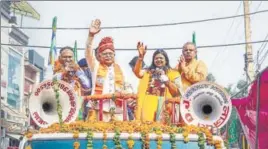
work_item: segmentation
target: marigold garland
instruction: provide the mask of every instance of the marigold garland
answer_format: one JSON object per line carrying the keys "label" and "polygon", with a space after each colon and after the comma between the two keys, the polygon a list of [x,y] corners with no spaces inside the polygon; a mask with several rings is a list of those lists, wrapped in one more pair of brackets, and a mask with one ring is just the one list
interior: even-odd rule
{"label": "marigold garland", "polygon": [[[140,132],[141,136],[141,140],[145,149],[149,148],[150,142],[149,133],[153,133],[157,134],[157,144],[158,148],[161,148],[162,142],[162,138],[161,134],[165,133],[169,133],[171,137],[170,136],[170,141],[172,145],[172,148],[176,148],[176,141],[175,134],[182,134],[185,142],[189,141],[188,134],[196,134],[199,136],[198,143],[199,147],[202,149],[207,141],[208,144],[214,145],[216,149],[221,149],[222,141],[218,140],[214,140],[210,131],[206,128],[202,128],[191,125],[181,127],[164,125],[164,124],[157,122],[141,122],[136,120],[130,121],[120,121],[112,120],[114,121],[106,122],[94,121],[89,123],[82,121],[78,121],[67,124],[62,124],[62,130],[59,129],[60,125],[59,123],[53,124],[47,128],[43,128],[39,130],[39,133],[59,133],[63,131],[74,133],[73,138],[78,139],[80,133],[87,133],[87,141],[88,139],[87,149],[93,149],[93,132],[103,132],[104,136],[103,138],[105,143],[107,137],[106,133],[115,132],[115,135],[113,139],[115,143],[117,148],[122,148],[120,141],[120,132],[127,132],[129,133]],[[129,148],[133,147],[135,143],[130,134],[127,143]],[[26,133],[25,135],[30,139],[33,134],[38,132],[32,133]],[[74,148],[79,146],[74,143]],[[103,148],[107,148],[107,146],[103,144]]]}
{"label": "marigold garland", "polygon": [[131,98],[133,99],[137,99],[137,95],[136,94],[132,94],[128,93],[127,94],[119,92],[117,92],[112,94],[98,95],[94,95],[86,96],[85,95],[84,100],[93,100],[91,101],[99,100],[112,99],[116,100],[117,99],[126,100]]}
{"label": "marigold garland", "polygon": [[75,140],[74,145],[73,143],[74,149],[79,149],[80,148],[80,144],[78,140],[79,136],[79,131],[74,131],[73,133],[73,137]]}
{"label": "marigold garland", "polygon": [[129,149],[133,149],[135,142],[132,137],[131,134],[128,138],[127,142],[128,148]]}
{"label": "marigold garland", "polygon": [[154,132],[158,135],[157,138],[157,149],[161,149],[162,147],[162,131],[159,129],[158,129]]}
{"label": "marigold garland", "polygon": [[31,144],[31,142],[33,134],[31,132],[27,132],[25,135],[27,138],[29,142],[29,143],[26,148],[27,149],[32,149]]}
{"label": "marigold garland", "polygon": [[87,133],[87,138],[86,136],[87,140],[87,149],[93,149],[93,134],[91,130],[88,130]]}
{"label": "marigold garland", "polygon": [[107,135],[106,131],[103,131],[103,149],[107,149],[107,147],[105,143],[106,143],[107,139]]}
{"label": "marigold garland", "polygon": [[120,137],[120,131],[117,127],[115,130],[115,134],[113,140],[115,144],[115,148],[118,149],[123,149],[121,144]]}
{"label": "marigold garland", "polygon": [[173,133],[170,133],[170,139],[171,145],[171,149],[176,149],[176,137],[175,133],[171,132]]}
{"label": "marigold garland", "polygon": [[79,149],[80,147],[80,143],[77,141],[75,141],[73,145],[74,145],[74,149]]}
{"label": "marigold garland", "polygon": [[62,127],[63,122],[62,117],[62,107],[60,103],[59,96],[60,96],[58,82],[55,78],[53,81],[54,84],[53,87],[55,94],[55,96],[57,104],[57,113],[59,118],[59,122],[60,126],[59,129],[63,128]]}
{"label": "marigold garland", "polygon": [[198,145],[200,148],[201,149],[205,149],[205,141],[204,134],[199,132],[198,135]]}
{"label": "marigold garland", "polygon": [[150,145],[150,140],[149,135],[147,130],[146,129],[142,132],[141,133],[141,140],[143,144],[143,149],[149,149]]}

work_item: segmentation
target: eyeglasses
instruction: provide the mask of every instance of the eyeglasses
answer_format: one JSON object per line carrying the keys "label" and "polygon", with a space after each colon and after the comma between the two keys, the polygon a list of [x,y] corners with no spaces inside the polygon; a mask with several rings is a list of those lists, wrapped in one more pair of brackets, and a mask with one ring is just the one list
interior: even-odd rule
{"label": "eyeglasses", "polygon": [[109,53],[101,53],[102,56],[114,56],[115,54],[111,52],[107,52]]}
{"label": "eyeglasses", "polygon": [[192,52],[196,50],[194,49],[183,49],[183,52],[188,52],[186,51]]}

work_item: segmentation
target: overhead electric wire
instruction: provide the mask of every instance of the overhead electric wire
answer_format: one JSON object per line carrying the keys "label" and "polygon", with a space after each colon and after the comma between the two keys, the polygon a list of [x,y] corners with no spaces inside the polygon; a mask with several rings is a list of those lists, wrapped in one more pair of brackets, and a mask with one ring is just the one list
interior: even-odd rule
{"label": "overhead electric wire", "polygon": [[[268,43],[263,42],[265,43],[262,43],[258,50],[259,52],[259,54],[261,54],[265,48],[267,44]],[[265,38],[264,39],[265,41],[268,37],[268,33],[267,33]],[[257,57],[258,56],[255,56],[255,60]]]}
{"label": "overhead electric wire", "polygon": [[[264,42],[268,42],[268,40],[262,40],[260,41],[254,41],[246,43],[247,42],[237,43],[226,44],[210,45],[198,46],[196,47],[200,49],[203,48],[213,48],[227,46],[235,46],[249,44],[255,44]],[[41,48],[50,48],[50,46],[46,46],[32,45],[23,45],[11,44],[1,43],[1,45],[6,46],[13,46],[24,47]],[[182,47],[165,47],[167,48],[162,48],[160,49],[169,50],[173,50],[182,49]],[[115,50],[128,51],[132,50],[136,50],[138,49],[125,48],[123,49],[117,49]],[[146,50],[155,50],[160,48],[149,48]],[[76,48],[79,50],[85,50],[85,48]],[[61,47],[57,47],[57,49],[63,48]]]}
{"label": "overhead electric wire", "polygon": [[[262,3],[262,1],[260,1],[260,2],[257,7],[256,6],[255,12],[258,11],[258,10],[260,7]],[[252,16],[251,19],[251,21],[255,18]]]}
{"label": "overhead electric wire", "polygon": [[[257,52],[257,54],[254,59],[254,63],[253,61],[254,65],[255,69],[256,67],[256,71],[259,71],[260,67],[260,59],[259,58],[264,49],[266,48],[267,44],[268,43],[263,42],[259,48]],[[268,32],[267,34],[264,40],[266,40],[268,37]]]}
{"label": "overhead electric wire", "polygon": [[[212,67],[215,66],[215,63],[214,63],[216,59],[217,59],[221,52],[222,54],[222,51],[225,51],[226,47],[224,47],[224,49],[217,52],[217,54],[213,60],[211,64],[213,64],[208,68],[210,69],[214,68]],[[226,43],[226,41],[232,27],[233,27],[235,20],[235,18],[234,18],[231,24],[231,26],[230,26],[226,35],[224,43]],[[235,15],[237,15],[238,14],[240,9],[242,5],[242,1],[241,1],[236,11]],[[237,30],[238,29],[234,30],[237,31]]]}
{"label": "overhead electric wire", "polygon": [[[180,22],[172,23],[154,24],[145,25],[141,25],[125,26],[117,26],[105,27],[101,27],[101,29],[112,29],[129,28],[135,28],[152,27],[168,26],[181,25],[186,24],[197,23],[213,21],[228,19],[240,17],[242,17],[246,15],[253,15],[268,12],[268,10],[260,10],[262,11],[258,11],[247,14],[236,15],[223,17],[214,18],[206,19],[197,20],[189,21]],[[88,27],[80,27],[82,28],[76,27],[57,27],[57,30],[88,30]],[[24,29],[52,29],[52,27],[19,27],[17,28]],[[1,26],[1,28],[12,28],[9,26]]]}
{"label": "overhead electric wire", "polygon": [[268,54],[268,48],[266,52],[260,60],[260,67],[266,58],[267,58]]}

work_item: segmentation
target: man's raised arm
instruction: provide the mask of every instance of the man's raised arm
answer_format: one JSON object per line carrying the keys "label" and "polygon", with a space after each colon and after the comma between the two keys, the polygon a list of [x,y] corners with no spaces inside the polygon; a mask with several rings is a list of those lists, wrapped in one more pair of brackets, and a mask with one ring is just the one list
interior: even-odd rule
{"label": "man's raised arm", "polygon": [[100,30],[101,21],[99,19],[95,19],[97,20],[92,21],[89,31],[88,37],[86,45],[85,56],[89,67],[91,71],[94,71],[95,61],[95,57],[93,53],[93,49],[92,46],[95,33],[96,34],[101,31]]}

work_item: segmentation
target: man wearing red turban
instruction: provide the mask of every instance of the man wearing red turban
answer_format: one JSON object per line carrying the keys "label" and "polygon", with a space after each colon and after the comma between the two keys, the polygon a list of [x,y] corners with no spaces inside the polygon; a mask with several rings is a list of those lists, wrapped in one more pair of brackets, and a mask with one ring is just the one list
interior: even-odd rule
{"label": "man wearing red turban", "polygon": [[[99,44],[96,52],[94,53],[97,55],[93,55],[92,44],[94,37],[94,35],[100,32],[100,25],[101,23],[99,19],[93,21],[90,28],[87,42],[86,47],[86,57],[88,65],[92,72],[92,95],[96,95],[109,94],[117,92],[122,90],[124,82],[124,77],[121,69],[119,65],[114,62],[115,54],[115,50],[113,40],[111,37],[104,37]],[[99,114],[99,120],[108,121],[111,119],[110,111],[113,107],[115,110],[115,116],[118,120],[122,120],[123,116],[122,111],[122,107],[116,102],[110,99],[104,100],[102,105],[103,109],[103,115]],[[97,113],[99,113],[99,109],[100,105],[96,105]]]}

